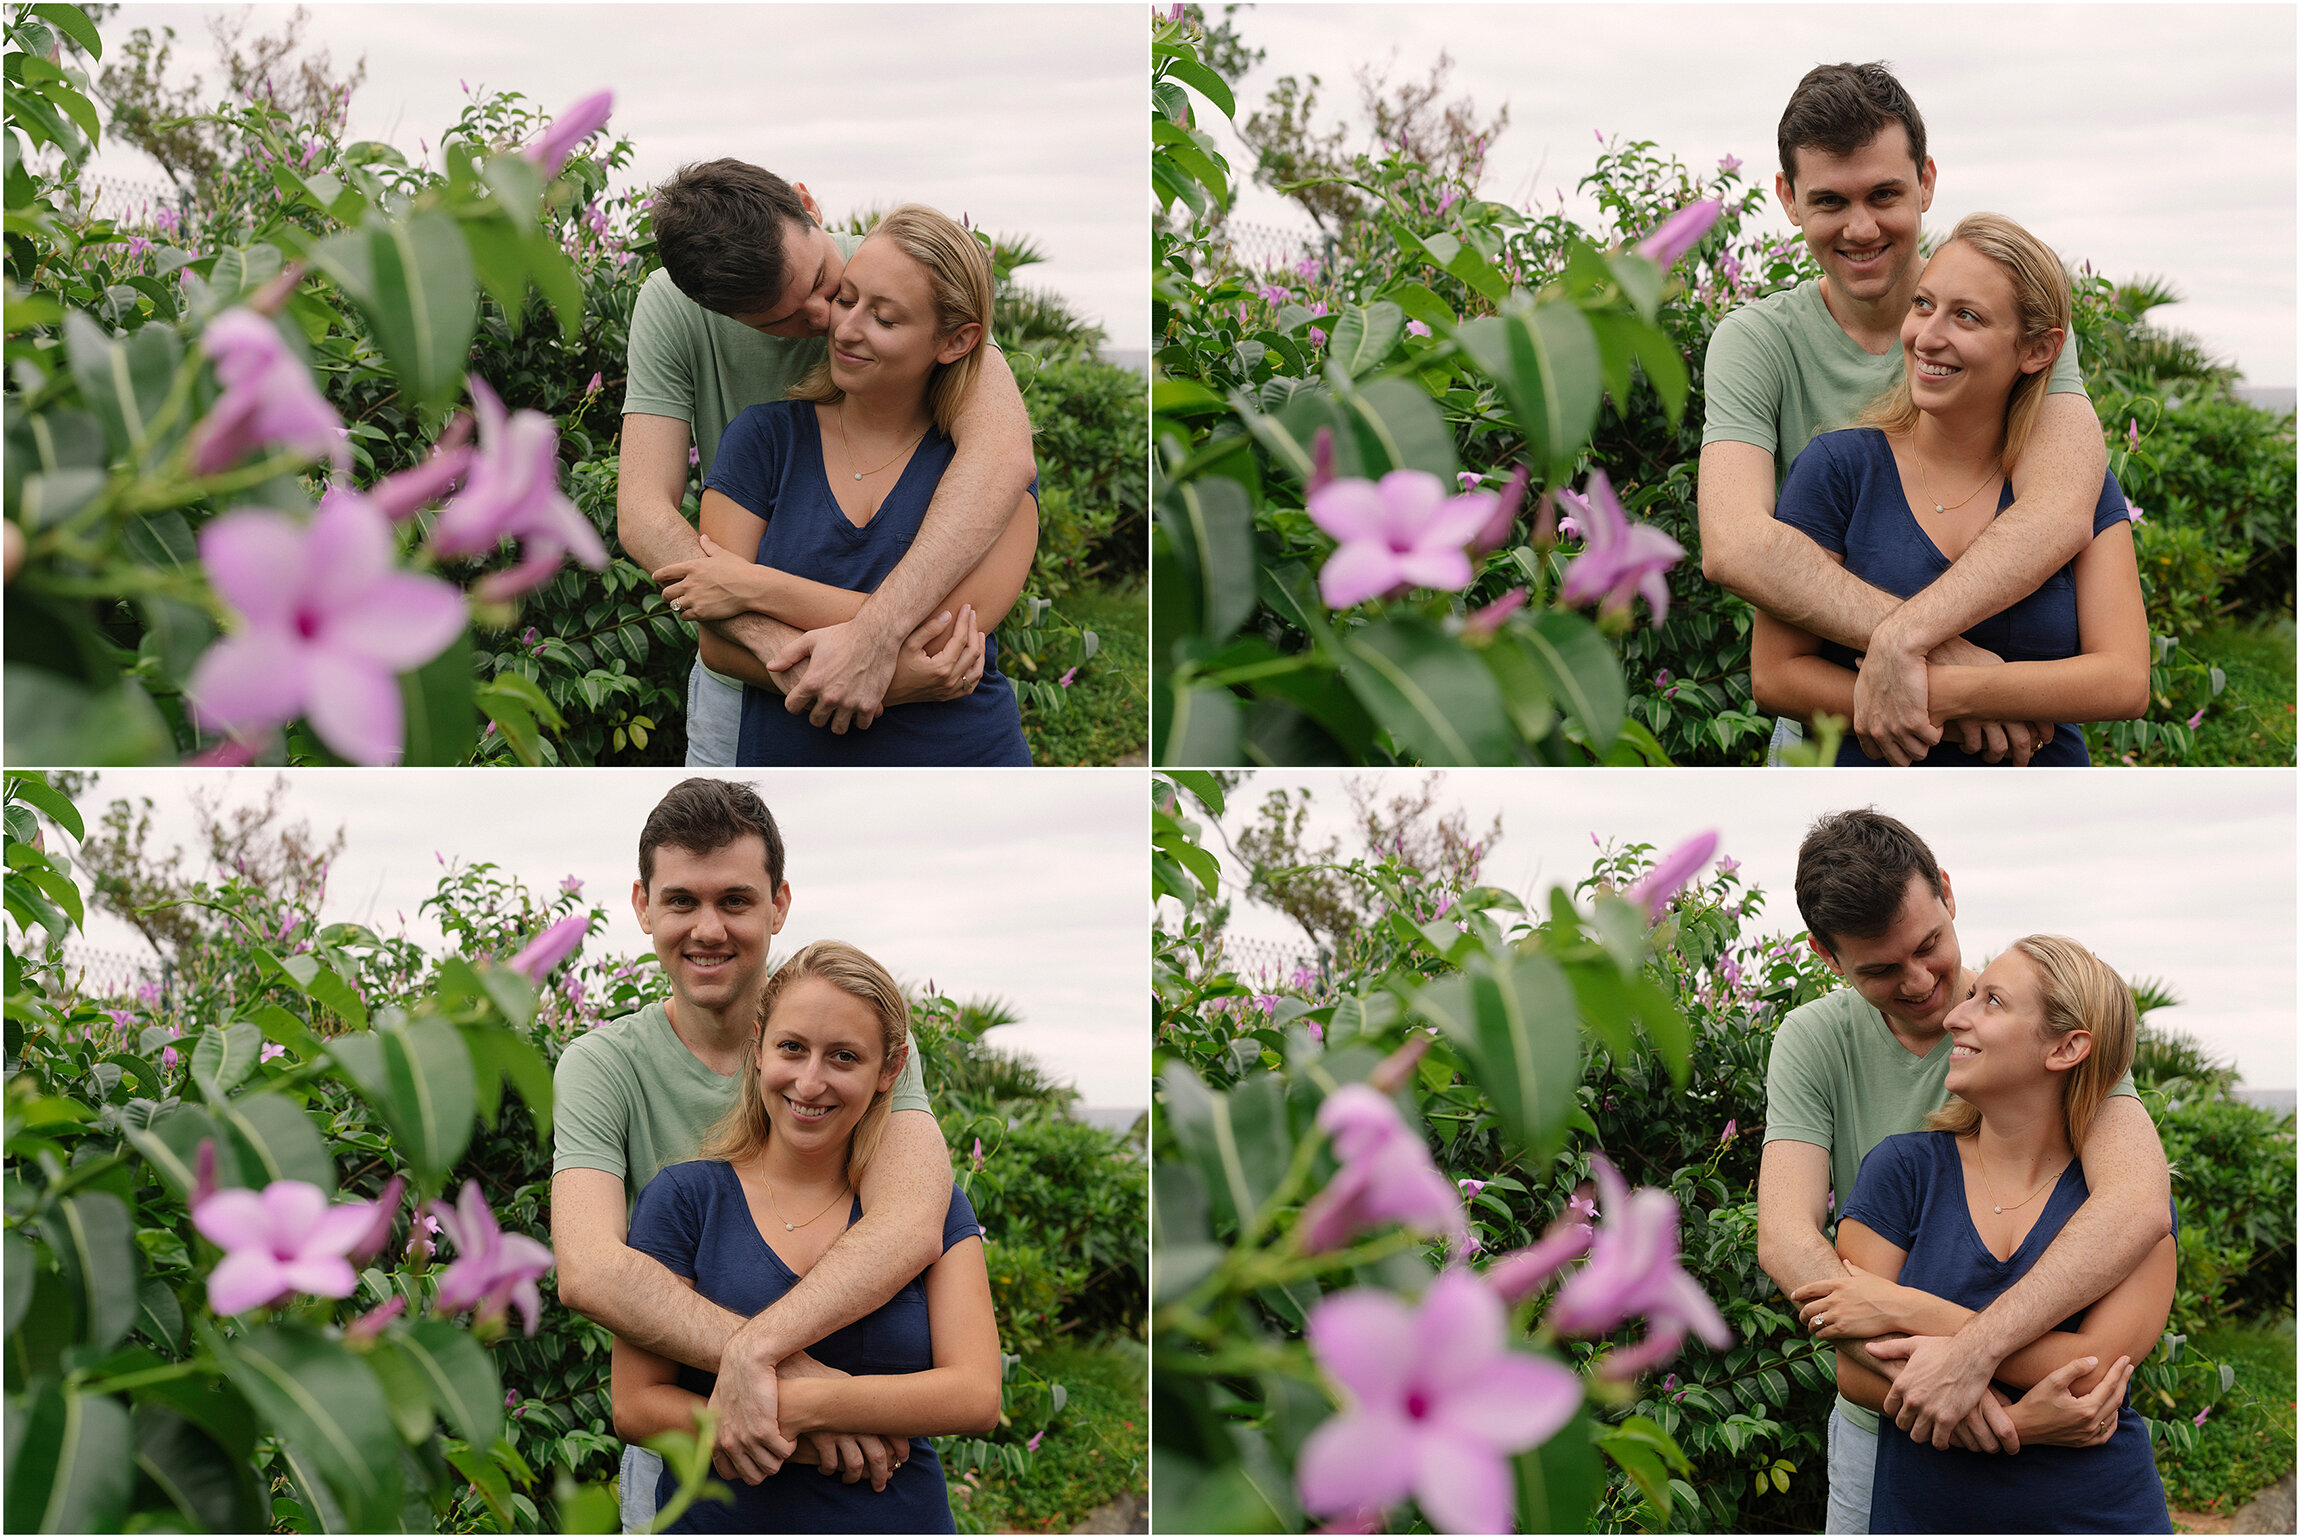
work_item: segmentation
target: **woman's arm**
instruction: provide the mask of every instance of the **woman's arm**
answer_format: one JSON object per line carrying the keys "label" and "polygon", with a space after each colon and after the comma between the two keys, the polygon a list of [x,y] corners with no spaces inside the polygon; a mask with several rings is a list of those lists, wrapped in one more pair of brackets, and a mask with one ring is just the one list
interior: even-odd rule
{"label": "woman's arm", "polygon": [[1758,705],[1777,714],[1795,717],[1810,725],[1816,712],[1826,712],[1850,721],[1857,675],[1852,671],[1820,656],[1821,638],[1759,610],[1754,611],[1750,643],[1751,688]]}
{"label": "woman's arm", "polygon": [[2081,649],[2077,656],[2053,661],[2011,662],[1980,668],[1950,666],[1935,668],[1930,675],[1932,709],[1936,720],[1972,716],[2082,722],[2134,718],[2147,712],[2150,647],[2130,523],[2119,523],[2100,533],[2077,557],[2074,570]]}
{"label": "woman's arm", "polygon": [[926,1273],[925,1286],[935,1366],[922,1372],[786,1380],[781,1384],[780,1425],[785,1435],[794,1436],[823,1427],[907,1436],[989,1432],[1000,1415],[1001,1365],[994,1312],[981,1239],[972,1236],[949,1249]]}

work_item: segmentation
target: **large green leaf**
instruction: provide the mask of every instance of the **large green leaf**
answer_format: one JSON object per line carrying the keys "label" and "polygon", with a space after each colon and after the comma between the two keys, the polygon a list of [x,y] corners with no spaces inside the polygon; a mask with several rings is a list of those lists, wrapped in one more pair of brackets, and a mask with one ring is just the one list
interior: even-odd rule
{"label": "large green leaf", "polygon": [[249,1185],[258,1186],[281,1179],[302,1181],[332,1195],[337,1183],[334,1161],[311,1113],[284,1095],[259,1090],[218,1103],[212,1108],[225,1129]]}
{"label": "large green leaf", "polygon": [[1183,579],[1189,586],[1188,616],[1194,620],[1197,635],[1213,643],[1228,639],[1252,613],[1256,602],[1253,508],[1243,487],[1225,476],[1207,476],[1173,487],[1159,502],[1158,517],[1180,559]]}
{"label": "large green leaf", "polygon": [[1228,1251],[1210,1239],[1208,1201],[1203,1180],[1195,1166],[1167,1160],[1156,1165],[1152,1172],[1153,1301],[1162,1304],[1184,1294],[1218,1266]]}
{"label": "large green leaf", "polygon": [[[1215,1216],[1244,1224],[1284,1172],[1283,1156],[1275,1168],[1266,1167],[1267,1154],[1273,1146],[1291,1147],[1283,1132],[1283,1101],[1269,1075],[1254,1076],[1265,1084],[1253,1094],[1242,1119],[1233,1116],[1232,1097],[1209,1090],[1192,1069],[1178,1062],[1167,1064],[1162,1075],[1169,1121],[1178,1141],[1199,1170]],[[1277,1119],[1277,1143],[1270,1132],[1274,1102]]]}
{"label": "large green leaf", "polygon": [[430,1399],[455,1432],[476,1447],[487,1447],[501,1433],[503,1422],[503,1387],[489,1356],[465,1330],[444,1321],[421,1321],[395,1337],[396,1344],[421,1371]]}
{"label": "large green leaf", "polygon": [[64,1262],[65,1273],[78,1297],[85,1342],[99,1354],[107,1352],[135,1325],[138,1312],[138,1269],[133,1220],[125,1203],[109,1192],[90,1190],[65,1199],[47,1227],[47,1237]]}
{"label": "large green leaf", "polygon": [[257,1532],[269,1529],[269,1515],[245,1457],[234,1457],[198,1425],[155,1403],[138,1403],[133,1418],[136,1466],[160,1488],[197,1529],[213,1533]]}
{"label": "large green leaf", "polygon": [[[246,1186],[252,1182],[241,1175],[237,1152],[224,1137],[205,1109],[179,1105],[157,1116],[141,1128],[123,1120],[122,1133],[179,1200],[189,1203],[195,1190],[198,1148],[204,1140],[217,1144],[216,1183],[220,1186]],[[253,1183],[262,1184],[263,1176],[259,1173]]]}
{"label": "large green leaf", "polygon": [[1595,626],[1578,614],[1553,609],[1541,615],[1529,631],[1517,626],[1503,632],[1497,644],[1520,644],[1551,699],[1582,727],[1590,752],[1603,757],[1619,734],[1627,707],[1626,685],[1613,651]]}
{"label": "large green leaf", "polygon": [[450,404],[458,393],[476,320],[477,287],[470,253],[457,222],[447,214],[430,210],[401,222],[373,214],[359,229],[334,236],[317,247],[313,258],[357,304],[408,399],[437,410]]}
{"label": "large green leaf", "polygon": [[30,1241],[15,1231],[11,1230],[0,1236],[0,1255],[4,1255],[4,1278],[0,1278],[0,1317],[0,1334],[13,1334],[20,1326],[30,1306],[35,1282],[36,1251]]}
{"label": "large green leaf", "polygon": [[442,766],[464,763],[478,739],[478,713],[474,701],[472,647],[466,630],[428,664],[400,677],[406,728],[402,763],[407,765]]}
{"label": "large green leaf", "polygon": [[1342,369],[1353,379],[1379,366],[1403,332],[1406,317],[1399,305],[1378,299],[1372,305],[1347,305],[1336,322],[1328,346],[1328,362]]}
{"label": "large green leaf", "polygon": [[1563,481],[1593,427],[1603,391],[1603,367],[1594,333],[1579,309],[1569,304],[1550,302],[1468,322],[1455,335],[1475,363],[1500,386],[1532,455],[1552,483]]}
{"label": "large green leaf", "polygon": [[192,1053],[191,1072],[207,1100],[218,1100],[237,1085],[256,1067],[265,1037],[259,1026],[241,1021],[226,1027],[211,1023],[204,1027]]}
{"label": "large green leaf", "polygon": [[401,1485],[400,1443],[381,1387],[370,1368],[341,1345],[300,1328],[274,1324],[231,1343],[214,1337],[211,1342],[231,1379],[279,1437],[308,1463],[338,1502],[353,1531],[394,1531],[399,1525]]}
{"label": "large green leaf", "polygon": [[1606,1475],[1592,1438],[1601,1428],[1584,1408],[1571,1422],[1539,1447],[1518,1455],[1514,1460],[1520,1502],[1519,1527],[1525,1532],[1587,1533],[1605,1491]]}
{"label": "large green leaf", "polygon": [[529,1109],[539,1143],[549,1146],[553,1111],[553,1078],[551,1068],[534,1046],[521,1036],[493,1026],[468,1029],[463,1038],[473,1060],[474,1085],[480,1105],[491,1112],[499,1100],[501,1086],[507,1084],[516,1090]]}
{"label": "large green leaf", "polygon": [[1371,716],[1396,738],[1402,753],[1426,765],[1508,764],[1517,761],[1509,720],[1494,676],[1478,657],[1416,616],[1382,621],[1348,635],[1345,645],[1353,660],[1344,677]]}
{"label": "large green leaf", "polygon": [[1238,746],[1242,713],[1239,699],[1227,689],[1174,686],[1159,689],[1153,697],[1154,730],[1159,765],[1228,767],[1239,763]]}
{"label": "large green leaf", "polygon": [[42,775],[13,770],[6,775],[9,790],[13,795],[37,808],[77,841],[85,838],[83,821],[77,809],[70,799],[50,785]]}
{"label": "large green leaf", "polygon": [[129,1412],[122,1403],[107,1397],[81,1395],[50,1380],[40,1383],[27,1406],[12,1395],[7,1402],[5,1524],[8,1532],[85,1533],[119,1531],[132,1493],[135,1475]]}
{"label": "large green leaf", "polygon": [[1580,1072],[1578,1013],[1571,986],[1555,961],[1542,954],[1495,960],[1472,956],[1467,970],[1417,990],[1411,1006],[1442,1029],[1474,1065],[1476,1080],[1493,1102],[1505,1143],[1528,1152],[1535,1165],[1545,1162],[1558,1145]]}
{"label": "large green leaf", "polygon": [[419,1021],[382,1031],[344,1035],[330,1042],[330,1052],[393,1131],[398,1151],[417,1175],[419,1183],[434,1190],[467,1146],[478,1108],[471,1058],[455,1028],[436,1019]]}
{"label": "large green leaf", "polygon": [[84,402],[102,423],[114,452],[140,456],[150,442],[150,425],[168,396],[181,355],[181,345],[171,326],[147,326],[128,338],[114,338],[94,320],[76,310],[65,315],[63,327],[72,374],[80,386]]}

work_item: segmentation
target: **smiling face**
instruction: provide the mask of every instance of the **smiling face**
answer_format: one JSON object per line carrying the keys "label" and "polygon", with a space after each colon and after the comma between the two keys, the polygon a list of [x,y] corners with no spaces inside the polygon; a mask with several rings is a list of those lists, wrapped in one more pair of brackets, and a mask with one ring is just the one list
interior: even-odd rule
{"label": "smiling face", "polygon": [[1873,938],[1839,937],[1833,951],[1815,939],[1812,946],[1846,983],[1880,1011],[1921,1036],[1937,1036],[1951,1009],[1960,1002],[1961,957],[1954,927],[1954,898],[1947,873],[1942,871],[1937,898],[1921,872],[1910,876],[1900,908],[1884,933]]}
{"label": "smiling face", "polygon": [[[832,325],[832,301],[838,293],[846,259],[836,240],[817,222],[785,223],[783,233],[786,278],[784,290],[773,304],[758,310],[734,314],[732,318],[767,335],[791,339],[802,339],[824,335]],[[799,189],[809,213],[816,213],[812,198]]]}
{"label": "smiling face", "polygon": [[1929,156],[1921,168],[1913,161],[1906,129],[1896,121],[1861,148],[1843,157],[1808,146],[1795,151],[1797,181],[1776,175],[1776,193],[1793,224],[1797,225],[1836,294],[1863,305],[1886,302],[1909,282],[1919,258],[1918,239],[1921,217],[1932,198],[1935,170]]}
{"label": "smiling face", "polygon": [[846,262],[833,306],[829,361],[831,379],[841,390],[889,394],[923,391],[934,366],[961,358],[978,341],[981,327],[970,323],[947,334],[940,333],[933,281],[927,269],[892,240],[875,234]]}
{"label": "smiling face", "polygon": [[875,1006],[818,975],[799,978],[779,993],[760,1034],[759,1087],[773,1139],[788,1140],[789,1152],[804,1153],[844,1152],[874,1097],[891,1089],[902,1064],[887,1059],[884,1022]]}
{"label": "smiling face", "polygon": [[705,854],[667,843],[655,849],[651,885],[633,884],[633,903],[640,925],[651,938],[682,1015],[693,1009],[716,1019],[756,998],[771,938],[783,926],[791,896],[788,883],[771,888],[764,841],[758,834],[748,834]]}
{"label": "smiling face", "polygon": [[1963,242],[1950,242],[1925,265],[1901,332],[1912,399],[1919,409],[1935,415],[1968,404],[1987,412],[2002,412],[2017,379],[2050,366],[2061,338],[2057,330],[2024,344],[2016,285],[2006,269]]}
{"label": "smiling face", "polygon": [[2042,1079],[2071,1069],[2091,1050],[2092,1032],[2077,1029],[2055,1036],[2047,1032],[2043,976],[2033,959],[2016,947],[1994,960],[1979,976],[1971,997],[1951,1011],[1946,1022],[1952,1041],[1947,1090],[1977,1103],[1991,1098],[1991,1092],[2032,1088]]}

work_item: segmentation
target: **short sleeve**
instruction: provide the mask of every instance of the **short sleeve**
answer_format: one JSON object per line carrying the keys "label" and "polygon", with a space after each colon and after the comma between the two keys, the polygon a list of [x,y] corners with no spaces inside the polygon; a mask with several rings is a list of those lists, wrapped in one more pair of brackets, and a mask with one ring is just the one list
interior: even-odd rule
{"label": "short sleeve", "polygon": [[1851,1199],[1846,1203],[1839,1220],[1855,1219],[1904,1252],[1910,1250],[1921,1222],[1929,1132],[1891,1136],[1875,1146],[1861,1162]]}
{"label": "short sleeve", "polygon": [[757,518],[771,520],[783,476],[784,461],[789,453],[792,412],[753,405],[732,420],[718,446],[713,464],[704,482],[706,489],[718,491]]}
{"label": "short sleeve", "polygon": [[1703,446],[1722,440],[1747,443],[1779,455],[1780,387],[1773,350],[1766,345],[1756,313],[1745,308],[1726,315],[1713,334],[1704,359],[1702,393],[1704,407]]}
{"label": "short sleeve", "polygon": [[2130,507],[2125,493],[2111,470],[2105,475],[2102,492],[2096,507],[2093,527],[2095,538],[2117,524],[2129,521]]}
{"label": "short sleeve", "polygon": [[892,1090],[890,1104],[890,1111],[916,1110],[931,1113],[932,1107],[924,1087],[922,1069],[920,1063],[921,1055],[914,1036],[903,1068]]}
{"label": "short sleeve", "polygon": [[2109,1096],[2125,1095],[2139,1100],[2139,1097],[2131,1074],[2128,1070],[2108,1091]]}
{"label": "short sleeve", "polygon": [[954,1183],[943,1236],[943,1248],[944,1252],[967,1239],[980,1236],[984,1233],[975,1210],[965,1192]]}
{"label": "short sleeve", "polygon": [[1791,465],[1774,509],[1774,518],[1796,528],[1824,549],[1840,555],[1844,554],[1846,532],[1861,493],[1852,471],[1852,452],[1859,430],[1817,435]]}
{"label": "short sleeve", "polygon": [[693,424],[698,393],[694,370],[699,350],[693,343],[695,308],[659,268],[642,286],[632,312],[626,358],[625,412],[673,417]]}
{"label": "short sleeve", "polygon": [[2072,330],[2067,337],[2050,375],[2047,390],[2047,394],[2088,394],[2081,373],[2078,341]]}
{"label": "short sleeve", "polygon": [[553,1173],[576,1168],[599,1170],[627,1180],[628,1107],[616,1060],[602,1039],[579,1039],[566,1050],[555,1070],[553,1090]]}
{"label": "short sleeve", "polygon": [[701,1161],[665,1167],[641,1192],[631,1214],[626,1244],[660,1262],[673,1274],[691,1280],[695,1279],[707,1198],[705,1180],[711,1168]]}
{"label": "short sleeve", "polygon": [[1767,1102],[1764,1141],[1783,1139],[1813,1143],[1825,1149],[1833,1147],[1835,1132],[1834,1115],[1819,1030],[1800,1011],[1792,1013],[1778,1029],[1768,1063],[1766,1084]]}

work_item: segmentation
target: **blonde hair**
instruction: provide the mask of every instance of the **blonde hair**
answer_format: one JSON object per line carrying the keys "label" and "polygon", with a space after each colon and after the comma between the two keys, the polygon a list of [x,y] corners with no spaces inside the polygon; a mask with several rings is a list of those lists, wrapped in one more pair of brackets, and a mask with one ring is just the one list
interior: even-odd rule
{"label": "blonde hair", "polygon": [[[841,941],[823,939],[802,947],[769,976],[763,988],[756,1018],[750,1066],[743,1075],[736,1105],[709,1131],[696,1157],[740,1164],[763,1151],[772,1135],[759,1075],[759,1061],[775,1005],[792,984],[809,977],[819,978],[872,1007],[880,1019],[883,1053],[880,1074],[901,1067],[907,1055],[908,1004],[898,984],[883,966],[858,948]],[[848,1179],[857,1187],[880,1139],[891,1108],[891,1089],[876,1090],[852,1136],[847,1164]]]}
{"label": "blonde hair", "polygon": [[[993,317],[994,280],[988,251],[968,230],[933,208],[907,203],[880,217],[866,238],[885,237],[925,269],[933,297],[937,338],[946,338],[968,323],[981,326],[983,335],[955,362],[936,364],[928,379],[927,397],[936,427],[948,437],[968,400],[979,372]],[[844,391],[833,383],[827,358],[791,391],[788,398],[832,405],[844,398]]]}
{"label": "blonde hair", "polygon": [[[2031,935],[2012,945],[2034,964],[2039,974],[2044,1033],[2051,1040],[2081,1029],[2092,1034],[2092,1050],[2067,1073],[2062,1091],[2070,1149],[2081,1151],[2093,1117],[2116,1083],[2130,1070],[2136,1048],[2137,1012],[2130,988],[2116,971],[2077,942],[2060,936]],[[1948,1103],[1928,1116],[1926,1129],[1966,1135],[1976,1130],[1982,1117],[1977,1107],[1953,1095]]]}
{"label": "blonde hair", "polygon": [[[2025,451],[2048,392],[2052,366],[2072,332],[2073,310],[2067,270],[2052,250],[2015,222],[1997,213],[1979,212],[1961,219],[1945,244],[1963,243],[1998,266],[2013,283],[2018,327],[2017,354],[2056,328],[2063,338],[2043,368],[2017,376],[2008,398],[2002,466],[2008,477]],[[1895,381],[1867,407],[1856,425],[1878,427],[1895,435],[1910,432],[1921,413],[1914,403],[1908,379],[1913,355]]]}

